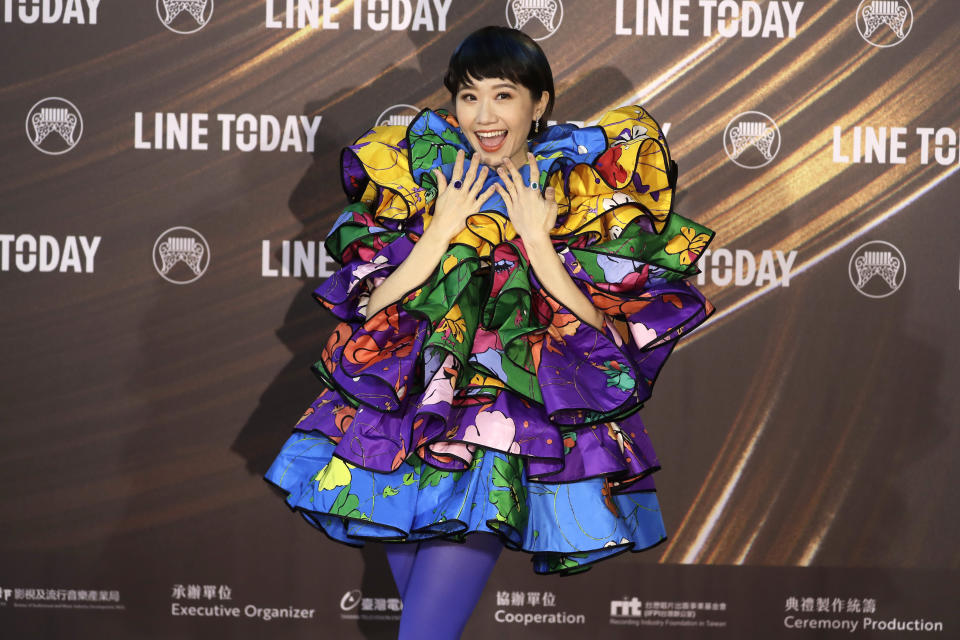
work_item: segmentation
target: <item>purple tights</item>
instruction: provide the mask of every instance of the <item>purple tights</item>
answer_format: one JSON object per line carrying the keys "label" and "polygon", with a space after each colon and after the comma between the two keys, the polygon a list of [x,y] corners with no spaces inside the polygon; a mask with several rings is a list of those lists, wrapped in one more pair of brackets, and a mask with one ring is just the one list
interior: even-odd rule
{"label": "purple tights", "polygon": [[467,536],[465,543],[450,542],[442,539],[432,539],[417,543],[386,543],[387,558],[403,603],[398,640],[421,639],[428,636],[436,640],[455,640],[459,638],[478,600],[503,547],[502,543],[495,534],[475,533]]}

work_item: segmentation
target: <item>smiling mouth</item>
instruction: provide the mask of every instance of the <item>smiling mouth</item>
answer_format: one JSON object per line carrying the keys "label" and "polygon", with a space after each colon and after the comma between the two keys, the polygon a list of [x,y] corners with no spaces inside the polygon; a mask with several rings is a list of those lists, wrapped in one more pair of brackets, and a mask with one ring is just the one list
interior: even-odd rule
{"label": "smiling mouth", "polygon": [[507,134],[507,130],[501,130],[497,131],[479,131],[475,132],[480,146],[484,151],[493,152],[499,149],[504,144]]}

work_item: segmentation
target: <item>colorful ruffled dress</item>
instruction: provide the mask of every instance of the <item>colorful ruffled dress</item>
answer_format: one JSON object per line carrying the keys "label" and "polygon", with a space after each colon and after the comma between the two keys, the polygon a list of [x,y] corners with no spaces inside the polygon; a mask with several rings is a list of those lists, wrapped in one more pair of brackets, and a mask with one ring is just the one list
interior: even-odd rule
{"label": "colorful ruffled dress", "polygon": [[313,296],[341,320],[313,368],[326,387],[304,413],[265,477],[288,493],[287,503],[334,540],[361,547],[365,541],[403,542],[439,537],[460,541],[471,532],[497,533],[507,548],[530,552],[536,573],[574,573],[620,552],[646,549],[666,539],[651,474],[660,466],[638,411],[650,395],[655,378],[680,337],[704,321],[714,308],[685,278],[698,273],[695,263],[714,232],[671,211],[677,172],[658,124],[640,106],[612,110],[595,126],[556,125],[529,142],[541,171],[541,188],[554,185],[560,209],[551,237],[567,272],[607,319],[602,331],[579,319],[542,287],[496,194],[454,239],[431,277],[370,318],[364,314],[370,291],[402,263],[430,221],[436,186],[432,170],[439,166],[449,180],[457,150],[473,151],[453,117],[444,111],[423,110],[409,127],[379,126],[366,133],[342,154],[343,185],[351,203],[333,225],[324,246],[342,267],[315,290]]}

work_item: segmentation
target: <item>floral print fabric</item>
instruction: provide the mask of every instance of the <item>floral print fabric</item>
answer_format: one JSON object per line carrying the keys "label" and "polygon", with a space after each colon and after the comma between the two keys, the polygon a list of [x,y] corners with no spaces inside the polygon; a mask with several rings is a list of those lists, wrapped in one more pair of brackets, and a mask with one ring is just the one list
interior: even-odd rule
{"label": "floral print fabric", "polygon": [[[475,531],[497,532],[507,547],[532,553],[535,572],[571,574],[619,551],[645,549],[666,537],[650,475],[660,465],[637,411],[650,396],[656,376],[678,339],[704,320],[713,308],[685,278],[697,273],[696,261],[714,232],[671,211],[677,171],[657,123],[639,106],[610,111],[596,127],[554,126],[529,143],[541,171],[541,187],[555,186],[560,211],[551,237],[567,272],[607,319],[602,331],[578,319],[540,284],[498,195],[491,198],[452,241],[432,277],[368,319],[365,308],[370,291],[402,262],[429,223],[436,186],[431,170],[439,166],[449,179],[458,148],[472,152],[452,115],[425,109],[409,127],[376,127],[343,151],[343,186],[352,203],[334,224],[325,246],[342,267],[313,293],[340,321],[313,368],[326,387],[306,410],[266,477],[288,493],[288,503],[333,538],[352,545],[371,539],[406,542],[439,535],[454,539]],[[529,183],[529,167],[520,170]]]}

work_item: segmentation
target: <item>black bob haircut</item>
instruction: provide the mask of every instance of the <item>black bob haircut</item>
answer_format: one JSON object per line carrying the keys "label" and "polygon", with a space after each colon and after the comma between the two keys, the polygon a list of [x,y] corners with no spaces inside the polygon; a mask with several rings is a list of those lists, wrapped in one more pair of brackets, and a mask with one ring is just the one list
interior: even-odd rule
{"label": "black bob haircut", "polygon": [[[443,82],[455,103],[457,92],[472,81],[493,78],[505,78],[528,89],[534,101],[538,101],[543,91],[548,91],[549,99],[545,110],[538,122],[545,122],[551,114],[554,106],[555,94],[552,72],[544,52],[534,40],[521,31],[503,26],[487,26],[473,32],[460,43],[451,56]],[[532,124],[527,138],[533,137],[536,128]]]}

